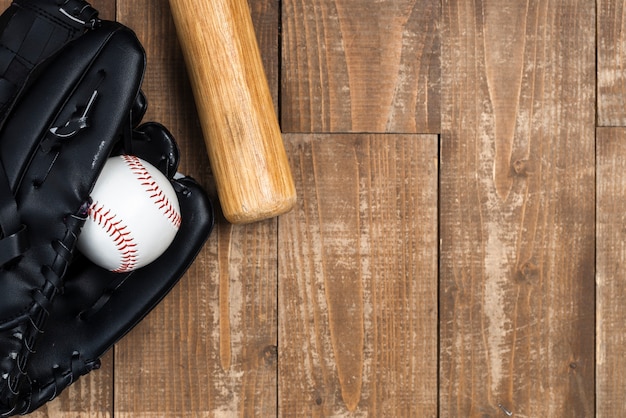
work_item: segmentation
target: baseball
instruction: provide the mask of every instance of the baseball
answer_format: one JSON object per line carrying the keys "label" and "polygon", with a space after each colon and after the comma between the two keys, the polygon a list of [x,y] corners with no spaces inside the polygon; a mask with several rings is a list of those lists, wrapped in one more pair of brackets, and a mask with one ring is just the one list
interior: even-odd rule
{"label": "baseball", "polygon": [[77,243],[78,249],[95,264],[114,272],[128,272],[142,267],[157,259],[171,244],[180,226],[181,220],[180,209],[176,194],[169,180],[155,167],[135,156],[123,155],[108,159],[91,193],[92,202],[88,211],[88,216]]}

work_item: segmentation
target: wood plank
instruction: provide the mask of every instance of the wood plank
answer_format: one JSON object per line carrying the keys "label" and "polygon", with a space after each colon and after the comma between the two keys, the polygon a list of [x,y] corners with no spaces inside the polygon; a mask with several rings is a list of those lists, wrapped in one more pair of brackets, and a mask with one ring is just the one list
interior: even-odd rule
{"label": "wood plank", "polygon": [[445,417],[523,416],[534,417],[588,417],[594,414],[594,169],[595,9],[583,0],[542,1],[476,0],[468,2],[444,0],[442,12],[442,120],[440,205],[440,348],[440,414]]}
{"label": "wood plank", "polygon": [[214,416],[276,416],[276,326],[275,241],[271,221],[251,230],[245,227],[233,227],[228,234],[223,230],[229,226],[222,221],[219,230],[187,274],[165,301],[130,335],[120,344],[116,352],[115,409],[117,417],[153,417],[170,416],[191,417]]}
{"label": "wood plank", "polygon": [[116,12],[117,0],[90,0],[89,3],[95,8],[99,11],[99,18],[106,20],[116,20]]}
{"label": "wood plank", "polygon": [[439,133],[439,41],[438,26],[441,2],[433,0],[387,0],[372,2],[363,2],[359,0],[284,0],[283,5],[283,39],[281,120],[284,132],[364,132]]}
{"label": "wood plank", "polygon": [[624,58],[626,54],[626,31],[625,4],[623,0],[597,0],[597,66],[598,126],[626,126],[626,69],[624,65]]}
{"label": "wood plank", "polygon": [[623,284],[625,278],[623,266],[626,262],[625,242],[626,186],[624,175],[626,171],[626,130],[621,128],[599,128],[597,136],[597,273],[597,321],[597,363],[596,367],[597,397],[597,418],[622,416],[626,415],[626,404],[623,397],[626,392],[626,382],[623,377],[626,372],[623,350],[626,340],[623,330],[626,322],[626,314],[623,307],[626,294]]}
{"label": "wood plank", "polygon": [[[276,304],[277,228],[275,220],[244,226],[231,226],[220,217],[213,235],[190,270],[169,297],[130,335],[116,349],[115,416],[124,417],[183,416],[275,416],[277,391],[277,317]],[[167,0],[119,0],[117,17],[136,31],[147,52],[148,68],[143,87],[150,105],[145,119],[156,120],[168,127],[178,140],[181,151],[181,171],[194,177],[209,189],[213,189],[213,182],[182,57],[169,11]],[[278,9],[276,0],[254,1],[251,9],[272,91],[277,98],[278,30]]]}
{"label": "wood plank", "polygon": [[406,135],[293,135],[287,136],[287,146],[299,195],[297,209],[279,219],[279,412],[282,417],[370,416],[435,417],[437,410],[437,137]]}

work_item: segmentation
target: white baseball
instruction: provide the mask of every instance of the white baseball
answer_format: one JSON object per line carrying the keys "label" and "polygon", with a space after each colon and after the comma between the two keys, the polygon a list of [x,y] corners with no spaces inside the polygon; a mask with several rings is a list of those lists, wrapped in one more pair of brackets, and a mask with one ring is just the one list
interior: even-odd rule
{"label": "white baseball", "polygon": [[114,272],[128,272],[147,265],[159,257],[171,244],[180,226],[181,219],[179,205],[176,194],[169,180],[155,167],[135,156],[122,155],[108,159],[91,193],[92,203],[89,209],[87,218],[77,244],[79,250],[95,264]]}

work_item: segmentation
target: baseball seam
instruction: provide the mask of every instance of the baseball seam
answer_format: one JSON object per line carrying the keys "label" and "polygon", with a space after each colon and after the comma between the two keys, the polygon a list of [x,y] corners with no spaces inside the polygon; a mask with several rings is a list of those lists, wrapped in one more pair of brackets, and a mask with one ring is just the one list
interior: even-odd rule
{"label": "baseball seam", "polygon": [[180,228],[181,220],[181,216],[154,179],[138,157],[127,155],[121,156],[131,171],[137,178],[141,185],[143,186],[153,202],[158,208],[161,213],[165,216],[176,229]]}
{"label": "baseball seam", "polygon": [[116,220],[116,215],[111,211],[98,202],[94,202],[89,209],[88,214],[92,220],[108,234],[115,245],[120,255],[120,266],[113,272],[124,272],[132,270],[138,261],[137,245],[134,240],[127,226],[123,224],[121,220]]}

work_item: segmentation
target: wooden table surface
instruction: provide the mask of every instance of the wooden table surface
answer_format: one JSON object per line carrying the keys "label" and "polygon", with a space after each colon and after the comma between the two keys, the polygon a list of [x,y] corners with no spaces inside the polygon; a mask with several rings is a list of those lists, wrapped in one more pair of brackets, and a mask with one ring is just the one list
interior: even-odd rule
{"label": "wooden table surface", "polygon": [[[295,210],[277,219],[246,226],[231,226],[219,216],[216,228],[194,265],[163,303],[103,359],[104,368],[82,379],[33,417],[452,417],[626,417],[625,303],[626,225],[626,8],[623,0],[249,0],[299,196]],[[181,171],[196,178],[214,195],[213,181],[167,0],[93,0],[104,18],[119,20],[134,29],[147,50],[148,66],[143,88],[151,105],[145,119],[160,121],[174,133],[182,150]]]}

